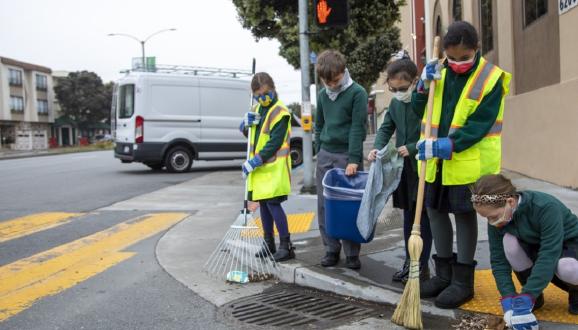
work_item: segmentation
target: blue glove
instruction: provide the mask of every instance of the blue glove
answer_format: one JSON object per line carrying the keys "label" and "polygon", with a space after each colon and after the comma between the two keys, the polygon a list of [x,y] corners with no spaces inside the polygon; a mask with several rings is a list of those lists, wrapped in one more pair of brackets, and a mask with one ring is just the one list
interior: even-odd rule
{"label": "blue glove", "polygon": [[418,151],[417,160],[427,160],[435,157],[448,160],[452,158],[453,147],[453,143],[451,139],[446,137],[447,138],[440,138],[436,140],[432,139],[420,140],[417,144]]}
{"label": "blue glove", "polygon": [[504,317],[503,318],[506,323],[507,327],[511,327],[511,320],[513,312],[512,308],[513,298],[515,296],[505,296],[507,297],[502,297],[501,301],[502,308],[504,313]]}
{"label": "blue glove", "polygon": [[243,178],[246,179],[248,175],[258,167],[262,165],[263,165],[263,161],[259,155],[256,155],[256,156],[246,161],[242,164]]}
{"label": "blue glove", "polygon": [[422,71],[420,78],[425,82],[433,80],[440,80],[441,78],[441,74],[442,64],[439,63],[438,59],[434,59],[427,63],[426,65]]}
{"label": "blue glove", "polygon": [[538,330],[539,328],[537,320],[535,316],[532,312],[534,301],[530,295],[526,294],[523,294],[512,297],[512,307],[513,313],[511,319],[511,325],[512,329],[517,330]]}
{"label": "blue glove", "polygon": [[245,122],[244,120],[242,121],[241,122],[239,127],[239,131],[242,133],[244,133],[245,127]]}
{"label": "blue glove", "polygon": [[258,113],[252,112],[247,112],[244,117],[244,122],[243,120],[244,126],[251,126],[258,125],[260,121],[260,116]]}

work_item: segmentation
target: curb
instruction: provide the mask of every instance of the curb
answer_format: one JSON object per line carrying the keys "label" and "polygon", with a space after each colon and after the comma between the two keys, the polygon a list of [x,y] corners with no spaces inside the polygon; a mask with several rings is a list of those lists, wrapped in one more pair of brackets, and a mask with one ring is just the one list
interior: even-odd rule
{"label": "curb", "polygon": [[45,153],[29,154],[19,155],[9,156],[11,155],[5,156],[0,156],[0,161],[5,160],[21,159],[30,158],[61,155],[70,154],[74,154],[92,152],[107,151],[111,151],[114,149],[106,150],[108,149],[103,149],[101,150],[88,150],[84,151],[66,152],[49,152]]}

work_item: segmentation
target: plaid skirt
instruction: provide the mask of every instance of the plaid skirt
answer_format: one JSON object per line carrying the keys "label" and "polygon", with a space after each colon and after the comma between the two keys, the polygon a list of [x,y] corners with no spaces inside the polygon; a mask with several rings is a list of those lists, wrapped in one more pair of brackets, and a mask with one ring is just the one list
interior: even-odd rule
{"label": "plaid skirt", "polygon": [[471,201],[471,195],[470,184],[446,186],[442,185],[442,177],[441,162],[438,166],[435,182],[426,184],[425,195],[425,203],[426,207],[435,209],[444,213],[469,213],[474,211],[473,205]]}

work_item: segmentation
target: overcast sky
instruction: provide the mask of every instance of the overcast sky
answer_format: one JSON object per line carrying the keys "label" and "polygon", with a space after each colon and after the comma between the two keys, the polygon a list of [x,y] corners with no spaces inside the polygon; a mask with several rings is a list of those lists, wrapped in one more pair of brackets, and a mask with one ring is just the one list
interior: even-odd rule
{"label": "overcast sky", "polygon": [[161,1],[143,0],[83,0],[0,0],[0,56],[49,67],[53,70],[75,71],[80,70],[94,71],[106,81],[115,80],[120,76],[119,71],[130,67],[132,57],[140,57],[141,49],[137,41],[123,37],[108,37],[108,33],[127,33],[142,39],[163,28],[176,28],[177,31],[159,34],[146,43],[146,56],[156,56],[158,64],[174,64],[249,69],[252,57],[257,58],[257,71],[268,71],[273,77],[282,100],[286,103],[300,101],[300,73],[292,68],[278,53],[279,43],[273,40],[262,40],[257,43],[248,30],[243,29],[238,21],[235,8],[230,0],[165,0]]}

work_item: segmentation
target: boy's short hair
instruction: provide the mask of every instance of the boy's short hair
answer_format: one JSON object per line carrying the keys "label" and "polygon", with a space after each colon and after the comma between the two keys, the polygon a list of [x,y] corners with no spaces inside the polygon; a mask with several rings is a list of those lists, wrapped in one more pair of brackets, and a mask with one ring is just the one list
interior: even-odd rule
{"label": "boy's short hair", "polygon": [[316,69],[318,76],[324,80],[333,80],[337,76],[345,72],[346,65],[346,61],[345,56],[338,51],[329,49],[324,51],[318,56],[317,60]]}

